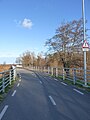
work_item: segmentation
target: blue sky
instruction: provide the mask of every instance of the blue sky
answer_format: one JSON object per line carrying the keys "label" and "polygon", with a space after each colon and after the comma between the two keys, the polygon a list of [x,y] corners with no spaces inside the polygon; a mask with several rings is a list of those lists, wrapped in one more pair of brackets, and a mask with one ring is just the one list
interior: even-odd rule
{"label": "blue sky", "polygon": [[[52,37],[55,33],[56,28],[64,21],[71,21],[75,19],[78,19],[82,17],[82,0],[0,0],[0,45],[0,57],[3,57],[0,59],[0,63],[6,62],[7,63],[13,63],[15,62],[15,58],[27,50],[32,51],[33,53],[33,50],[36,54],[42,51],[46,51],[46,49],[44,46],[45,42],[47,39]],[[90,0],[85,0],[85,12],[86,18],[88,21],[86,27],[90,29]],[[13,58],[10,62],[10,57],[14,57]],[[87,33],[90,35],[90,32]]]}

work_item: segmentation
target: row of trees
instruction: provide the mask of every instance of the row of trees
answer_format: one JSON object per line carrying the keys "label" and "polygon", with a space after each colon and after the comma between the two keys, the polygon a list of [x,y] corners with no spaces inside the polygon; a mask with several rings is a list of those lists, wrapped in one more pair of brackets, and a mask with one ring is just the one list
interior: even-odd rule
{"label": "row of trees", "polygon": [[21,56],[16,59],[16,63],[21,64],[22,64],[22,65],[27,67],[28,65],[29,67],[36,66],[41,66],[45,65],[45,60],[42,56],[42,53],[40,53],[36,56],[34,52],[26,51],[21,55],[19,55]]}
{"label": "row of trees", "polygon": [[[78,20],[72,20],[74,21],[64,23],[64,21],[56,30],[56,32],[54,36],[46,41],[45,46],[48,47],[48,51],[46,55],[44,56],[46,57],[42,57],[42,54],[37,54],[39,55],[35,56],[34,52],[27,51],[22,54],[18,59],[17,57],[17,62],[21,62],[24,66],[59,66],[63,65],[62,66],[67,68],[72,67],[83,67],[83,53],[82,49],[83,39],[83,24],[82,19]],[[88,38],[88,35],[85,36]],[[87,30],[86,31],[87,33]]]}

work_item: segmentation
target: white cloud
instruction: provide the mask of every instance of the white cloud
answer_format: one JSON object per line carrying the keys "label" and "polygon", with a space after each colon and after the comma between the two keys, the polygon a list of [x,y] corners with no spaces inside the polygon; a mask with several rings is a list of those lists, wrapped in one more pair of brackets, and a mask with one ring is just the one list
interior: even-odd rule
{"label": "white cloud", "polygon": [[31,29],[33,25],[32,21],[29,19],[25,18],[21,21],[20,19],[19,21],[15,19],[14,21],[17,26],[21,26],[28,29]]}
{"label": "white cloud", "polygon": [[25,18],[21,23],[22,27],[30,29],[30,27],[31,29],[33,24],[32,21],[30,19]]}

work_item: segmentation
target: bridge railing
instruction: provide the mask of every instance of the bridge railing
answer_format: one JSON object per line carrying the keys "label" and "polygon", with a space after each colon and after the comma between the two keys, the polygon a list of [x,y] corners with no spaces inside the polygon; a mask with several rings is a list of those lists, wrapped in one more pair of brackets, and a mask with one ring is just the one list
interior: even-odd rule
{"label": "bridge railing", "polygon": [[[79,84],[85,86],[86,84],[85,83],[86,81],[84,81],[84,69],[80,68],[61,68],[57,67],[59,68],[55,67],[34,67],[31,69],[38,71],[44,72],[56,77],[57,77],[63,80],[67,80],[71,81],[75,84]],[[87,87],[90,87],[90,70],[88,70],[86,71],[87,75],[86,73],[87,78]]]}
{"label": "bridge railing", "polygon": [[0,93],[3,92],[5,92],[5,88],[9,85],[11,85],[12,81],[15,80],[16,74],[16,69],[14,69],[16,68],[12,69],[2,72],[0,72]]}

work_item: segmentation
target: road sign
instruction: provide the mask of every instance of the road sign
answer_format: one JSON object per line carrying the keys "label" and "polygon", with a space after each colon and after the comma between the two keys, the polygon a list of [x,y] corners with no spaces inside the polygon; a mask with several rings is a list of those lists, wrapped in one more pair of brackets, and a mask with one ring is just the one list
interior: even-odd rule
{"label": "road sign", "polygon": [[82,47],[83,49],[83,51],[89,51],[89,45],[86,40],[85,40]]}
{"label": "road sign", "polygon": [[82,47],[85,48],[89,48],[89,46],[86,40],[85,40]]}

